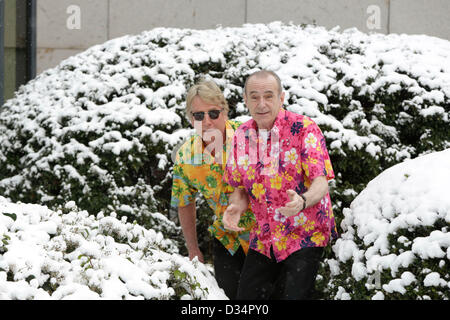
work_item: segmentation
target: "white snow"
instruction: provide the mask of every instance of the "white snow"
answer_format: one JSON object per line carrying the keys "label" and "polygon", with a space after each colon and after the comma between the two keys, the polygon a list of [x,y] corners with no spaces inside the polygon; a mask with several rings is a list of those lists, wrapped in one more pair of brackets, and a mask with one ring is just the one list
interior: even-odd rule
{"label": "white snow", "polygon": [[[175,298],[175,289],[169,284],[173,281],[175,269],[184,273],[184,280],[178,281],[179,285],[186,287],[185,299],[228,299],[219,287],[211,271],[211,267],[179,255],[171,240],[164,239],[161,233],[118,220],[112,216],[94,218],[85,211],[79,211],[72,201],[66,204],[65,209],[71,211],[64,214],[60,211],[55,212],[43,206],[28,204],[15,204],[0,196],[0,275],[0,299],[165,299]],[[190,283],[199,283],[199,287],[193,291],[189,289]],[[53,292],[48,291],[45,286],[53,287]]]}
{"label": "white snow", "polygon": [[437,287],[441,286],[450,288],[450,287],[445,280],[441,279],[440,274],[436,272],[432,272],[427,275],[424,280],[424,285],[428,287],[430,286],[434,286]]}
{"label": "white snow", "polygon": [[[365,278],[371,279],[373,273],[389,269],[393,279],[381,286],[384,292],[405,294],[408,286],[416,282],[419,275],[407,271],[398,276],[399,271],[406,269],[419,259],[440,259],[439,268],[445,268],[450,259],[450,234],[447,227],[431,231],[428,236],[418,236],[414,238],[408,238],[404,235],[396,237],[397,232],[422,227],[433,226],[439,220],[450,223],[450,198],[447,193],[450,188],[450,149],[429,154],[398,164],[388,169],[371,181],[367,186],[353,201],[350,208],[343,209],[344,217],[342,224],[344,231],[341,238],[337,240],[333,248],[337,261],[327,263],[333,268],[332,274],[337,276],[340,262],[352,261],[352,277],[358,281]],[[442,279],[437,271],[425,275],[424,286],[436,286],[447,287],[448,279]],[[392,237],[402,248],[399,253],[391,253],[392,247],[387,237]],[[381,299],[385,296],[381,290],[373,295],[373,299]],[[361,250],[357,243],[357,239],[362,240],[367,250]],[[337,294],[335,298],[348,298],[341,289]]]}
{"label": "white snow", "polygon": [[[427,36],[364,34],[353,28],[342,31],[312,26],[302,27],[275,22],[268,24],[248,24],[240,28],[222,28],[202,30],[159,28],[134,36],[124,36],[93,47],[64,61],[21,88],[16,97],[5,104],[0,115],[1,123],[12,123],[31,138],[24,147],[17,138],[17,132],[0,125],[0,162],[7,163],[6,149],[24,148],[25,155],[18,160],[25,169],[0,181],[6,197],[17,188],[30,190],[30,178],[40,181],[41,173],[52,172],[58,178],[68,177],[84,186],[83,194],[92,192],[85,177],[75,166],[89,163],[89,173],[102,182],[111,182],[115,196],[126,196],[142,191],[130,186],[118,188],[108,171],[101,166],[101,153],[109,153],[115,160],[135,149],[145,155],[145,138],[165,146],[167,154],[157,153],[155,168],[167,170],[172,149],[193,130],[181,127],[182,118],[176,112],[183,109],[186,88],[198,74],[191,65],[213,62],[224,66],[231,53],[233,62],[222,75],[209,75],[223,87],[226,98],[242,97],[242,88],[233,82],[260,68],[273,68],[282,80],[291,111],[310,116],[319,126],[327,127],[323,134],[330,140],[329,150],[345,157],[345,148],[376,160],[406,161],[387,170],[371,181],[348,208],[344,208],[343,233],[333,248],[337,260],[327,261],[334,276],[339,276],[341,263],[351,263],[351,275],[358,281],[388,268],[393,279],[372,293],[372,299],[384,299],[387,293],[404,293],[407,287],[418,282],[418,275],[402,271],[418,259],[439,259],[441,268],[447,265],[450,258],[450,241],[447,229],[433,231],[427,236],[412,238],[396,234],[401,230],[432,226],[438,219],[450,223],[450,149],[410,160],[416,147],[400,145],[398,129],[379,120],[386,114],[382,104],[375,103],[372,119],[365,119],[364,106],[353,98],[355,94],[372,99],[377,91],[395,94],[405,88],[414,96],[403,104],[397,124],[406,126],[418,119],[405,112],[410,108],[417,110],[419,120],[435,117],[449,124],[448,112],[441,105],[450,102],[450,42]],[[5,198],[0,198],[0,299],[144,299],[173,297],[174,289],[167,284],[174,278],[174,270],[179,270],[187,292],[181,298],[225,298],[207,266],[178,255],[173,243],[157,231],[140,227],[101,213],[96,218],[77,209],[73,201],[67,203],[63,213],[33,204],[12,203]],[[326,112],[341,107],[339,101],[345,101],[353,109],[340,121]],[[431,272],[425,276],[425,286],[443,286],[446,280]],[[115,209],[138,215],[144,214],[142,208],[120,203]],[[249,120],[248,111],[241,100],[236,105],[239,121]],[[42,203],[53,201],[55,197],[39,187],[36,192]],[[83,132],[93,137],[86,144],[69,137],[75,132]],[[339,286],[336,298],[351,299],[351,291]],[[389,237],[397,238],[399,251],[392,254]],[[201,286],[190,293],[188,283],[195,278]],[[77,160],[71,164],[57,162],[68,155]],[[166,221],[166,215],[151,211],[151,217]],[[350,185],[342,194],[353,197],[356,191]],[[159,88],[146,88],[145,81],[162,84]],[[71,183],[62,183],[63,195],[69,192]],[[131,125],[125,133],[117,130],[120,124]],[[430,135],[429,131],[422,135],[420,143]],[[7,164],[6,169],[14,172],[14,165]],[[164,131],[166,127],[174,128],[172,134]],[[146,186],[147,182],[140,179],[138,186]],[[386,144],[383,137],[388,137],[392,143]],[[152,193],[153,189],[144,189],[145,194]],[[330,95],[338,101],[330,103]],[[159,47],[157,39],[166,45]],[[361,243],[369,248],[362,251]],[[37,152],[32,145],[41,147]]]}

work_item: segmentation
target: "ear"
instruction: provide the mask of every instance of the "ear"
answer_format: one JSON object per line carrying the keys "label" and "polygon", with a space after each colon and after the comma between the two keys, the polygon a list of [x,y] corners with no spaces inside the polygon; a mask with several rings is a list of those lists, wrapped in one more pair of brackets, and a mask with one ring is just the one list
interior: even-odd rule
{"label": "ear", "polygon": [[284,103],[285,95],[285,93],[283,90],[280,95],[280,97],[281,107]]}

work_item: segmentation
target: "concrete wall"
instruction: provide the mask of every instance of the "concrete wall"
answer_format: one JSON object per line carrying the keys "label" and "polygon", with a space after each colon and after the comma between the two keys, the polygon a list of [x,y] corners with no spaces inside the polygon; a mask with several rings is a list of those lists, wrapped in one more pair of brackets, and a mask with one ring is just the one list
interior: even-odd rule
{"label": "concrete wall", "polygon": [[26,26],[21,19],[24,19],[26,12],[25,2],[18,0],[9,0],[4,2],[4,24],[5,28],[4,37],[4,87],[3,96],[5,100],[12,98],[17,87],[21,84],[25,82],[27,78],[25,61],[27,52],[26,47]]}
{"label": "concrete wall", "polygon": [[111,0],[37,0],[37,40],[38,44],[37,73],[58,64],[61,60],[95,45],[126,34],[135,34],[157,27],[173,27],[203,29],[215,28],[219,24],[225,26],[240,26],[245,23],[267,23],[276,20],[294,24],[313,23],[330,28],[338,25],[343,29],[355,27],[364,32],[425,34],[450,40],[450,0],[276,0]]}

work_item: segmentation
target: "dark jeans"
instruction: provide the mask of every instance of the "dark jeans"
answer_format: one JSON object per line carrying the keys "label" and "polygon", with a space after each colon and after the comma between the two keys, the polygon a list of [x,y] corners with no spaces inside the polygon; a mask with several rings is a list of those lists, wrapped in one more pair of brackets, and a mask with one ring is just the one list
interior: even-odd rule
{"label": "dark jeans", "polygon": [[229,299],[232,300],[236,299],[237,292],[241,271],[244,264],[245,258],[245,254],[241,246],[238,250],[234,255],[231,255],[227,249],[214,237],[213,244],[213,253],[215,277],[218,283],[218,286],[222,288]]}
{"label": "dark jeans", "polygon": [[315,281],[319,265],[323,252],[323,248],[319,247],[313,247],[309,248],[303,248],[293,253],[284,260],[277,263],[271,249],[271,259],[262,254],[250,249],[247,255],[243,269],[242,269],[237,299],[246,300],[272,299],[291,300],[300,300],[311,299],[313,293]]}

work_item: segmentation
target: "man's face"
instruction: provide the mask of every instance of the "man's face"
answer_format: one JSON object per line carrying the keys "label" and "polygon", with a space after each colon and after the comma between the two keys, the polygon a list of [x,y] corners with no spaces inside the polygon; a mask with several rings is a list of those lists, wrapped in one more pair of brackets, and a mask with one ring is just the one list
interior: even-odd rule
{"label": "man's face", "polygon": [[278,84],[275,78],[269,75],[265,76],[253,76],[248,81],[246,91],[244,95],[244,101],[249,110],[252,117],[257,124],[259,129],[263,129],[270,130],[272,127],[284,101],[284,91],[280,95],[278,92]]}
{"label": "man's face", "polygon": [[[204,101],[197,95],[192,101],[191,108],[191,113],[199,113],[204,112],[203,116],[203,120],[196,120],[192,115],[191,123],[196,130],[198,135],[202,137],[205,143],[208,144],[214,141],[216,136],[218,137],[219,131],[223,140],[224,139],[226,130],[226,123],[227,117],[224,110],[219,106],[213,105]],[[214,114],[214,110],[218,111],[222,110],[218,115],[217,119],[212,119],[210,114],[207,113],[213,111]]]}

